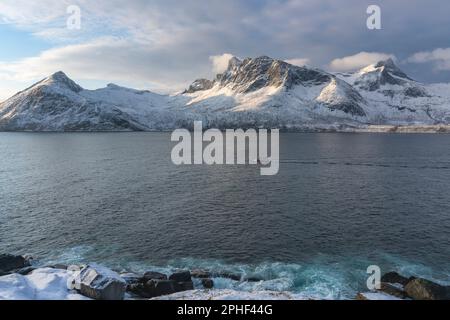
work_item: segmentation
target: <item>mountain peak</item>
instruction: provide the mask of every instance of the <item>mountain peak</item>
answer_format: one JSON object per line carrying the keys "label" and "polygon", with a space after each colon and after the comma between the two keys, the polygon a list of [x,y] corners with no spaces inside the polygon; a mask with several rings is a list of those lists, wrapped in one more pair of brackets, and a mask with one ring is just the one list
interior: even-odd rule
{"label": "mountain peak", "polygon": [[230,86],[240,92],[245,93],[255,91],[264,87],[277,87],[284,86],[287,90],[296,85],[316,85],[325,83],[330,81],[330,75],[322,71],[298,67],[276,59],[266,56],[261,56],[254,58],[248,58],[244,59],[239,67],[231,72],[219,76],[218,80],[221,84]]}
{"label": "mountain peak", "polygon": [[236,57],[232,57],[229,61],[227,70],[223,73],[216,76],[215,80],[199,79],[194,82],[184,93],[193,93],[199,91],[209,90],[216,85],[220,87],[227,87],[238,93],[247,93],[256,91],[265,87],[279,87],[284,86],[285,89],[289,89],[296,85],[307,85],[305,86],[319,85],[330,81],[331,75],[317,69],[310,69],[289,64],[289,63],[266,56],[261,56],[254,58],[246,58],[242,61]]}
{"label": "mountain peak", "polygon": [[83,90],[83,88],[77,84],[72,80],[62,71],[57,71],[59,72],[56,72],[46,79],[45,79],[43,83],[54,85],[63,86],[77,93]]}
{"label": "mountain peak", "polygon": [[377,68],[383,67],[390,68],[398,68],[395,63],[393,59],[392,58],[388,58],[388,59],[380,61],[374,66]]}
{"label": "mountain peak", "polygon": [[394,59],[390,58],[389,59],[383,60],[362,69],[356,73],[357,77],[353,84],[364,90],[373,91],[378,90],[381,86],[386,85],[397,85],[402,86],[414,81],[396,65]]}
{"label": "mountain peak", "polygon": [[388,72],[392,75],[409,80],[413,80],[407,76],[396,64],[392,58],[388,59],[383,61],[378,62],[375,66],[375,68],[379,68],[384,69],[381,71],[385,71]]}
{"label": "mountain peak", "polygon": [[235,57],[233,57],[229,60],[228,64],[228,68],[226,69],[231,70],[235,68],[238,67],[242,64],[242,62],[239,58]]}
{"label": "mountain peak", "polygon": [[277,60],[268,56],[262,55],[264,56],[260,56],[252,59],[253,58],[247,58],[249,59],[257,61],[273,61]]}
{"label": "mountain peak", "polygon": [[57,79],[61,79],[59,80],[65,79],[69,79],[67,75],[62,71],[58,71],[54,73],[48,78]]}

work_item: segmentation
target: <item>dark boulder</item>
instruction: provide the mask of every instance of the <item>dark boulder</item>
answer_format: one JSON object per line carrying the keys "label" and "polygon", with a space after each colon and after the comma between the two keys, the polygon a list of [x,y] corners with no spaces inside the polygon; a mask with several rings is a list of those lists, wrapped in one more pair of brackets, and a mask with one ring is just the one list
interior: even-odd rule
{"label": "dark boulder", "polygon": [[407,278],[395,272],[390,272],[382,276],[381,281],[385,283],[397,284],[401,284],[402,286],[406,286],[407,283],[413,279],[414,278]]}
{"label": "dark boulder", "polygon": [[174,281],[168,280],[149,280],[145,285],[145,287],[152,297],[154,297],[172,294],[176,292],[176,285]]}
{"label": "dark boulder", "polygon": [[191,270],[191,275],[193,278],[204,279],[217,278],[221,278],[230,279],[236,281],[241,281],[243,277],[239,274],[229,272],[225,271],[221,272],[213,272],[205,270],[197,269],[192,271]]}
{"label": "dark boulder", "polygon": [[142,278],[142,282],[147,282],[151,280],[168,280],[168,279],[167,275],[158,272],[148,271],[150,272],[146,272]]}
{"label": "dark boulder", "polygon": [[144,298],[153,298],[166,295],[169,295],[177,292],[176,289],[176,282],[169,280],[150,280],[144,284],[142,283],[133,284],[129,286],[128,290],[132,293]]}
{"label": "dark boulder", "polygon": [[205,278],[201,280],[201,282],[204,288],[207,289],[212,289],[214,287],[214,283],[212,279],[209,279]]}
{"label": "dark boulder", "polygon": [[22,275],[26,276],[27,275],[31,273],[35,270],[37,270],[35,269],[37,268],[29,266],[31,267],[27,267],[17,270],[16,273]]}
{"label": "dark boulder", "polygon": [[404,299],[408,298],[408,297],[406,293],[403,289],[403,288],[396,286],[390,283],[383,283],[385,282],[381,283],[381,289],[378,291],[388,294],[389,296],[398,297],[396,298]]}
{"label": "dark boulder", "polygon": [[185,282],[177,282],[175,286],[175,288],[176,292],[180,292],[194,290],[194,285],[192,281],[187,281]]}
{"label": "dark boulder", "polygon": [[262,280],[262,279],[255,277],[248,277],[246,278],[239,274],[225,271],[221,272],[213,272],[205,270],[200,269],[196,269],[191,271],[191,275],[193,278],[202,279],[221,278],[230,279],[234,281],[239,281],[258,282]]}
{"label": "dark boulder", "polygon": [[11,272],[18,269],[21,269],[30,265],[29,259],[26,258],[22,256],[17,256],[9,254],[0,254],[0,273],[6,273]]}
{"label": "dark boulder", "polygon": [[144,298],[151,298],[150,293],[147,293],[147,291],[144,284],[140,282],[134,282],[136,283],[132,283],[128,284],[126,290],[131,293],[137,296]]}
{"label": "dark boulder", "polygon": [[236,274],[227,272],[221,272],[223,273],[214,274],[215,277],[222,278],[230,279],[236,281],[240,281],[242,280],[242,276],[240,274]]}
{"label": "dark boulder", "polygon": [[249,276],[251,277],[246,277],[240,274],[225,271],[221,272],[212,272],[204,270],[198,269],[191,271],[191,275],[193,278],[202,279],[221,278],[230,279],[234,281],[258,282],[265,280],[259,277]]}
{"label": "dark boulder", "polygon": [[144,298],[153,298],[172,294],[178,292],[193,290],[194,286],[192,281],[186,282],[176,282],[172,280],[151,280],[145,283],[138,283],[132,284],[128,286],[128,291],[134,294]]}
{"label": "dark boulder", "polygon": [[191,271],[191,276],[194,278],[203,279],[207,278],[211,278],[212,276],[210,272],[205,270],[197,269]]}
{"label": "dark boulder", "polygon": [[190,282],[191,280],[191,275],[190,271],[178,271],[180,272],[176,272],[171,275],[170,274],[169,280],[171,280],[177,282]]}
{"label": "dark boulder", "polygon": [[68,266],[63,264],[51,264],[53,265],[48,265],[44,268],[49,268],[63,270],[67,270],[68,268]]}
{"label": "dark boulder", "polygon": [[62,270],[67,270],[68,268],[68,266],[63,264],[56,264],[52,267],[55,269]]}
{"label": "dark boulder", "polygon": [[81,270],[79,274],[74,280],[73,284],[75,289],[85,296],[97,300],[123,300],[126,289],[126,282],[116,273],[106,268],[95,265],[88,265]]}
{"label": "dark boulder", "polygon": [[132,273],[121,273],[120,276],[126,283],[128,285],[134,284],[136,283],[140,283],[142,279],[143,278],[139,275]]}
{"label": "dark boulder", "polygon": [[249,282],[259,282],[264,281],[264,279],[257,277],[246,277],[245,276],[244,281]]}
{"label": "dark boulder", "polygon": [[445,287],[425,279],[417,278],[419,279],[414,279],[407,283],[405,287],[405,291],[409,297],[415,300],[450,300],[450,287]]}

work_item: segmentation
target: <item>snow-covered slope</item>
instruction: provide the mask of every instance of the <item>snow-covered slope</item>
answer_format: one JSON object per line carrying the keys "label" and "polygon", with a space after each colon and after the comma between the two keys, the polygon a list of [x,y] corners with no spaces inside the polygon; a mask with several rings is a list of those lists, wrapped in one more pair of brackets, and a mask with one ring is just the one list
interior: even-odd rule
{"label": "snow-covered slope", "polygon": [[410,78],[401,70],[397,67],[392,59],[388,59],[362,69],[352,74],[338,74],[337,76],[356,88],[368,103],[366,108],[367,120],[369,124],[413,125],[425,124],[427,125],[446,124],[450,123],[450,84],[434,84],[428,85],[422,84]]}
{"label": "snow-covered slope", "polygon": [[71,130],[116,130],[127,129],[136,130],[142,127],[136,121],[116,107],[103,101],[86,99],[83,94],[84,90],[67,77],[64,73],[58,72],[27,89],[19,93],[0,105],[0,127],[5,130],[23,130],[46,131]]}
{"label": "snow-covered slope", "polygon": [[170,96],[162,96],[149,92],[129,89],[110,84],[106,88],[92,91],[83,89],[72,81],[62,72],[58,72],[25,90],[20,92],[0,105],[0,129],[7,130],[54,131],[132,131],[158,129],[160,124],[169,123],[177,116],[176,112],[172,113],[166,107],[171,100]]}
{"label": "snow-covered slope", "polygon": [[412,80],[398,68],[392,60],[383,61],[352,74],[333,74],[314,68],[294,66],[282,61],[263,56],[241,60],[234,58],[230,60],[228,69],[213,80],[203,79],[196,80],[185,92],[175,95],[160,95],[147,91],[134,90],[111,84],[104,88],[96,90],[84,90],[60,71],[0,104],[0,130],[61,131],[105,131],[166,130],[183,127],[191,127],[194,120],[202,120],[205,126],[222,128],[275,127],[282,129],[314,130],[365,126],[369,124],[385,125],[412,124],[448,124],[450,120],[450,84],[425,85]]}
{"label": "snow-covered slope", "polygon": [[48,268],[41,268],[43,269],[38,269],[25,276],[18,274],[12,274],[0,277],[0,300],[89,300],[87,298],[77,293],[77,292],[68,290],[67,285],[70,278],[73,277],[73,272],[65,270],[61,270]]}

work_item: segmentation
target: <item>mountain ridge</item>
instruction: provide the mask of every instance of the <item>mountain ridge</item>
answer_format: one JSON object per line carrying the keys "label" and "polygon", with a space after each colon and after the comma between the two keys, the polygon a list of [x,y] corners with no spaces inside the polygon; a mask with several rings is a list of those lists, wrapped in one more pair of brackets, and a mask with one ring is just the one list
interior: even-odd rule
{"label": "mountain ridge", "polygon": [[294,66],[284,61],[262,56],[240,60],[235,57],[229,60],[228,68],[213,79],[197,79],[184,92],[174,95],[161,95],[145,90],[137,90],[109,84],[104,88],[93,90],[84,89],[72,80],[64,72],[59,71],[0,103],[0,130],[5,131],[154,131],[169,130],[182,127],[192,127],[192,123],[197,120],[203,121],[206,127],[230,128],[245,127],[276,127],[289,130],[320,130],[358,128],[373,125],[446,125],[450,123],[450,84],[424,85],[412,79],[398,67],[392,59],[381,61],[353,73],[335,74],[316,68]]}

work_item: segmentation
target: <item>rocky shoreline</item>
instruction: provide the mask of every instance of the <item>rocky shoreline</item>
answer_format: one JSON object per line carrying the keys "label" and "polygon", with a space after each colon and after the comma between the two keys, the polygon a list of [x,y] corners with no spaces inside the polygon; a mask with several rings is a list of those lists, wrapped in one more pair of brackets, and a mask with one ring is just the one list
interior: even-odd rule
{"label": "rocky shoreline", "polygon": [[373,300],[377,295],[382,298],[384,296],[390,300],[396,299],[405,300],[450,300],[450,286],[443,286],[423,278],[411,277],[407,278],[395,272],[391,272],[384,275],[381,279],[381,284],[380,289],[375,292],[359,293],[356,298],[358,300]]}
{"label": "rocky shoreline", "polygon": [[[142,274],[117,272],[96,264],[77,266],[69,266],[60,264],[41,267],[33,267],[32,258],[7,254],[0,254],[0,300],[25,300],[30,299],[43,300],[50,299],[54,300],[67,299],[120,300],[129,299],[135,300],[146,299],[199,300],[212,299],[216,300],[229,299],[255,300],[262,299],[269,300],[273,299],[284,300],[308,299],[300,295],[284,292],[260,291],[256,293],[215,289],[215,279],[229,279],[239,282],[259,282],[265,280],[234,273],[217,273],[206,270],[177,270],[170,274],[166,274],[154,271],[148,271]],[[426,279],[413,277],[407,278],[395,272],[391,272],[383,275],[380,290],[358,293],[354,300],[450,300],[450,286],[443,286]]]}
{"label": "rocky shoreline", "polygon": [[450,125],[441,124],[439,125],[396,125],[398,126],[392,125],[371,125],[364,127],[354,129],[353,132],[358,133],[388,133],[409,134],[413,133],[422,134],[446,134],[450,133]]}

